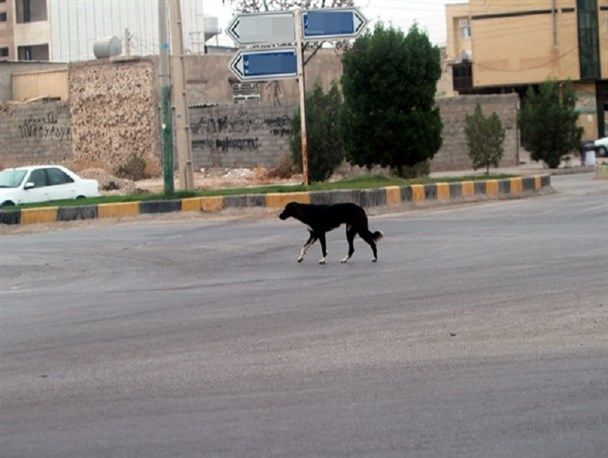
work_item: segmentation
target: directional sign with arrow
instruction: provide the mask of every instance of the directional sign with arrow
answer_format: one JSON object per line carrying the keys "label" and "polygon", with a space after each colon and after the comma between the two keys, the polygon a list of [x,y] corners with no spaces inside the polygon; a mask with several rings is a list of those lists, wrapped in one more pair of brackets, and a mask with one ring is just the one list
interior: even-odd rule
{"label": "directional sign with arrow", "polygon": [[243,50],[237,53],[230,63],[230,70],[242,81],[271,80],[293,78],[297,77],[297,59],[295,46],[286,48],[275,48],[256,50]]}
{"label": "directional sign with arrow", "polygon": [[365,27],[368,21],[357,8],[324,8],[326,9],[306,10],[302,11],[303,37],[304,41],[317,41],[349,38],[353,38],[359,35]]}
{"label": "directional sign with arrow", "polygon": [[295,40],[295,22],[293,12],[289,12],[242,14],[236,15],[229,25],[227,31],[228,35],[237,43],[241,45],[262,44],[292,44]]}

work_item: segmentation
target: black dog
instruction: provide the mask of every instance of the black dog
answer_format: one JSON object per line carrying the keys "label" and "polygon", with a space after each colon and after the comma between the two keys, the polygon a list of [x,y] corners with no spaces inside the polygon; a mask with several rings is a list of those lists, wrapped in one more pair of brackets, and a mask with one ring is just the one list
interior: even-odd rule
{"label": "black dog", "polygon": [[347,256],[340,261],[345,264],[354,253],[354,239],[357,233],[369,244],[373,252],[372,262],[377,262],[377,251],[376,242],[384,236],[379,230],[373,233],[369,232],[367,215],[362,207],[352,203],[345,203],[330,205],[301,204],[296,202],[289,202],[279,216],[281,220],[293,217],[308,226],[310,237],[303,247],[297,261],[301,263],[308,249],[316,240],[320,240],[322,251],[322,257],[319,263],[324,265],[327,255],[325,233],[339,227],[342,223],[346,223],[346,235],[349,246],[349,251]]}

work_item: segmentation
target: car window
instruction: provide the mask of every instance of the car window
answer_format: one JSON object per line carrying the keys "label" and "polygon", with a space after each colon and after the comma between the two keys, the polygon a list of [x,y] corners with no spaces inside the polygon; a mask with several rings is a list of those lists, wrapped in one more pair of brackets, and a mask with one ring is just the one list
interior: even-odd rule
{"label": "car window", "polygon": [[37,169],[32,171],[28,180],[29,182],[33,183],[35,188],[47,186],[47,183],[45,171],[44,169]]}
{"label": "car window", "polygon": [[0,172],[0,188],[13,188],[17,187],[21,184],[24,177],[26,173],[26,170],[14,170],[8,169]]}
{"label": "car window", "polygon": [[47,168],[46,170],[47,172],[49,185],[53,186],[54,185],[59,185],[63,184],[72,183],[74,180],[64,172],[57,168]]}

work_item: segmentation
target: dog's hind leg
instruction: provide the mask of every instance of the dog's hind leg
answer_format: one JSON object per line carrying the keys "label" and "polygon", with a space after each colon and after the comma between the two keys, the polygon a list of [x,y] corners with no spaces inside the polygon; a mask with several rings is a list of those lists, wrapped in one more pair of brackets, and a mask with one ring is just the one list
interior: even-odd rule
{"label": "dog's hind leg", "polygon": [[341,261],[341,263],[346,263],[352,256],[355,250],[354,249],[354,239],[356,235],[357,231],[356,229],[349,225],[347,225],[346,230],[346,235],[349,247],[348,255],[344,257]]}
{"label": "dog's hind leg", "polygon": [[327,253],[326,246],[326,242],[325,233],[323,232],[319,234],[319,238],[322,250],[322,257],[319,261],[319,264],[325,264],[326,262]]}
{"label": "dog's hind leg", "polygon": [[305,255],[306,255],[308,248],[314,244],[316,242],[317,238],[315,234],[311,231],[310,232],[310,236],[306,243],[304,245],[301,250],[300,255],[297,260],[298,263],[302,262]]}
{"label": "dog's hind leg", "polygon": [[372,262],[377,262],[378,258],[377,253],[377,248],[375,240],[376,238],[374,234],[372,234],[369,230],[367,231],[360,231],[359,234],[365,242],[367,242],[370,246],[373,252],[373,255]]}

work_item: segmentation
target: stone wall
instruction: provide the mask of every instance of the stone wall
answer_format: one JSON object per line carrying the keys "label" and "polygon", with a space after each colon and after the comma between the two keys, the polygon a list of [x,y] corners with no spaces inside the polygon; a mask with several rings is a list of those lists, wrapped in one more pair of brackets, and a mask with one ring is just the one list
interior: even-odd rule
{"label": "stone wall", "polygon": [[26,103],[0,103],[0,167],[6,167],[18,165],[28,165],[63,162],[72,159],[70,117],[68,102],[58,101],[37,101]]}
{"label": "stone wall", "polygon": [[118,167],[126,162],[132,154],[140,155],[157,169],[160,157],[158,100],[153,63],[149,59],[117,61],[111,61],[103,60],[71,64],[69,72],[69,98],[72,127],[72,145],[75,161],[90,165],[103,166],[106,170],[114,172]]}
{"label": "stone wall", "polygon": [[477,102],[479,102],[485,116],[489,116],[493,112],[497,113],[505,130],[504,152],[500,167],[515,166],[519,164],[517,119],[518,99],[517,94],[507,94],[503,95],[472,95],[438,99],[442,120],[444,124],[443,131],[443,145],[432,161],[431,167],[432,171],[462,170],[471,168],[471,161],[468,155],[468,150],[465,132],[465,114],[473,114]]}
{"label": "stone wall", "polygon": [[257,103],[220,105],[208,107],[191,108],[190,112],[194,163],[195,170],[201,167],[236,167],[275,166],[280,156],[289,153],[289,138],[292,119],[296,104],[286,104],[278,106],[271,103]]}

